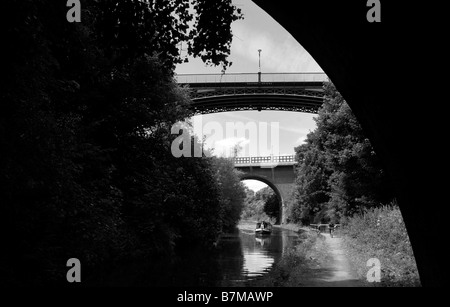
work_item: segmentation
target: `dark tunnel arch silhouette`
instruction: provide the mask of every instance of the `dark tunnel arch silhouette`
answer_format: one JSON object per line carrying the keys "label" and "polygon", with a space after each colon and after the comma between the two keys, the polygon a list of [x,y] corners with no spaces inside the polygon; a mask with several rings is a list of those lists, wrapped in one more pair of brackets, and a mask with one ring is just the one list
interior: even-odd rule
{"label": "dark tunnel arch silhouette", "polygon": [[[255,4],[265,11],[292,35],[307,51],[321,67],[348,103],[374,148],[395,186],[398,202],[414,252],[422,286],[441,286],[447,283],[447,276],[441,265],[447,261],[441,249],[442,243],[436,233],[445,233],[447,228],[446,215],[437,213],[432,219],[423,217],[424,204],[445,203],[444,193],[429,193],[439,187],[445,192],[444,181],[440,180],[435,171],[442,169],[442,162],[447,160],[445,150],[438,152],[432,150],[420,152],[420,159],[428,162],[424,165],[417,164],[417,156],[412,154],[418,139],[428,139],[429,130],[425,129],[411,134],[411,127],[416,127],[418,118],[422,127],[436,127],[436,118],[424,116],[422,101],[433,102],[442,101],[438,92],[429,91],[433,86],[434,79],[430,77],[431,67],[441,67],[445,57],[437,41],[426,37],[427,33],[439,31],[437,25],[431,23],[425,31],[425,23],[408,22],[408,16],[420,16],[426,8],[419,6],[405,6],[397,2],[382,2],[382,23],[371,23],[365,18],[368,11],[365,1],[301,1],[280,4],[270,0],[254,0]],[[429,60],[423,68],[412,65],[411,57],[407,54],[418,55]],[[433,141],[437,144],[447,136],[434,129]],[[408,32],[403,31],[404,24],[408,24]],[[430,180],[416,180],[425,177]],[[398,33],[403,33],[400,40]],[[422,74],[424,78],[416,78]]]}
{"label": "dark tunnel arch silhouette", "polygon": [[264,183],[272,189],[277,196],[279,204],[279,214],[277,220],[277,224],[282,222],[282,218],[283,211],[282,208],[283,200],[281,192],[279,190],[276,185],[266,178],[262,177],[262,176],[246,174],[242,174],[240,177],[240,181],[249,180],[256,180]]}

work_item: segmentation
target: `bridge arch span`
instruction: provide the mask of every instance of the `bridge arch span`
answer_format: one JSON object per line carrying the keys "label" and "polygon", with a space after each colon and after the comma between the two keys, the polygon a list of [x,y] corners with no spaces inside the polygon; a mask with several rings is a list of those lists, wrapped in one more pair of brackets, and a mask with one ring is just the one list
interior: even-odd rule
{"label": "bridge arch span", "polygon": [[269,93],[264,94],[245,94],[208,96],[194,99],[191,107],[196,114],[203,114],[225,112],[247,110],[252,110],[289,111],[308,113],[317,113],[318,107],[322,104],[323,100],[322,97],[318,97],[302,95],[288,95]]}
{"label": "bridge arch span", "polygon": [[276,185],[268,179],[262,176],[257,175],[243,174],[240,176],[240,180],[242,181],[247,180],[255,180],[260,181],[266,184],[276,193],[279,198],[280,201],[284,200],[280,191]]}
{"label": "bridge arch span", "polygon": [[176,76],[177,82],[188,89],[192,100],[191,107],[193,114],[204,114],[248,110],[274,110],[310,113],[317,113],[323,102],[323,82],[328,81],[328,77],[323,73],[236,73],[229,74],[181,74]]}
{"label": "bridge arch span", "polygon": [[242,181],[247,180],[255,180],[260,181],[266,184],[274,191],[278,198],[279,202],[279,212],[278,221],[281,223],[283,216],[283,195],[280,191],[280,190],[277,186],[277,185],[267,178],[263,176],[259,175],[255,175],[243,173],[240,177],[241,182]]}

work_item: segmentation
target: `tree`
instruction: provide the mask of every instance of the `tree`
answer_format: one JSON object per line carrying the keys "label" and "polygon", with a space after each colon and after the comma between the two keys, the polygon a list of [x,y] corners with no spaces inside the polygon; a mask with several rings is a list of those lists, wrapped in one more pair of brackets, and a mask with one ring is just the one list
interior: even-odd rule
{"label": "tree", "polygon": [[232,160],[224,158],[212,158],[217,182],[220,188],[220,194],[221,212],[223,227],[226,230],[231,230],[238,222],[242,213],[245,199],[247,194],[243,184],[240,180],[238,171],[234,167]]}
{"label": "tree", "polygon": [[270,218],[275,219],[277,223],[279,223],[280,209],[280,200],[276,194],[275,194],[272,189],[272,192],[265,201],[264,206],[264,211],[267,215]]}
{"label": "tree", "polygon": [[265,220],[274,219],[278,222],[279,217],[280,201],[278,197],[270,187],[266,187],[254,193],[253,191],[247,192],[247,197],[245,203],[243,214],[243,218],[246,219]]}
{"label": "tree", "polygon": [[329,203],[328,216],[350,215],[364,208],[377,206],[391,202],[393,197],[393,189],[390,181],[370,143],[347,103],[343,99],[332,83],[326,83],[325,88],[325,102],[318,119],[318,129],[324,149],[327,155],[328,167],[334,171],[329,180],[331,198]]}
{"label": "tree", "polygon": [[297,157],[300,162],[297,168],[296,191],[296,202],[291,209],[293,220],[305,223],[333,220],[339,219],[344,216],[348,216],[365,208],[376,206],[390,202],[393,197],[393,190],[389,179],[383,169],[370,143],[349,107],[332,83],[324,83],[325,99],[316,119],[317,128],[307,136],[307,143],[296,148]]}
{"label": "tree", "polygon": [[[0,142],[2,150],[0,157],[0,199],[3,221],[0,233],[5,252],[0,255],[1,283],[16,284],[45,284],[65,281],[65,272],[60,266],[70,258],[77,257],[83,264],[84,272],[92,272],[118,260],[141,256],[161,257],[175,252],[177,247],[190,240],[210,245],[222,231],[220,192],[210,159],[176,159],[171,155],[170,146],[174,137],[170,132],[170,125],[188,116],[189,96],[173,81],[173,66],[181,60],[177,44],[185,40],[193,49],[189,52],[213,64],[228,65],[226,58],[231,37],[229,22],[238,19],[240,14],[229,1],[194,1],[198,6],[192,11],[188,10],[186,1],[88,0],[82,2],[82,23],[68,23],[65,18],[67,10],[64,1],[55,4],[50,0],[30,1],[5,1],[8,14],[3,20],[5,62],[1,73],[9,77],[1,83]],[[219,22],[220,29],[207,30],[209,17]],[[191,31],[187,25],[196,10],[200,13]]]}
{"label": "tree", "polygon": [[101,36],[101,41],[105,47],[111,47],[110,56],[118,59],[135,57],[146,53],[151,54],[155,51],[163,62],[169,67],[182,62],[179,46],[184,43],[187,45],[188,54],[195,57],[200,57],[205,63],[216,66],[221,65],[225,70],[231,63],[226,59],[230,52],[232,37],[230,28],[232,22],[242,18],[241,10],[235,7],[230,0],[195,0],[191,1],[179,0],[114,0],[110,1],[90,2],[86,6],[86,12],[97,12],[98,19],[96,20],[97,28]]}
{"label": "tree", "polygon": [[296,171],[296,184],[295,196],[297,203],[292,210],[292,217],[293,221],[308,224],[315,221],[316,216],[320,219],[323,215],[323,210],[329,200],[329,195],[330,189],[328,183],[330,172],[326,167],[326,159],[323,153],[313,145],[314,132],[308,135],[308,143],[300,146],[296,148],[298,159],[301,162]]}

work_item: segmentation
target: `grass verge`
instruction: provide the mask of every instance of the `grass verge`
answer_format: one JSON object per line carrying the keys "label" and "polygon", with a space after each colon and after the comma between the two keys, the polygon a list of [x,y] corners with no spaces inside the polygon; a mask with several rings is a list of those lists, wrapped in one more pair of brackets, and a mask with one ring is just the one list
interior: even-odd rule
{"label": "grass verge", "polygon": [[367,280],[366,275],[369,269],[366,262],[373,257],[379,259],[381,266],[381,281],[378,283],[373,283],[373,286],[390,287],[411,287],[420,286],[420,280],[415,260],[406,230],[399,208],[393,205],[376,208],[368,210],[362,214],[356,215],[345,222],[341,231],[342,242],[347,252],[347,256],[352,263],[360,279]]}

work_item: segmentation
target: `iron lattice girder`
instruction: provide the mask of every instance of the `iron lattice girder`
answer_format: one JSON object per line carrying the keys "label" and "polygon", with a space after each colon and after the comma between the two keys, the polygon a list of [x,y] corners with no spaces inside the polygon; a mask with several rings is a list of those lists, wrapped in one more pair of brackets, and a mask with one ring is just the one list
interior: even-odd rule
{"label": "iron lattice girder", "polygon": [[282,95],[260,95],[249,95],[221,96],[217,96],[193,100],[192,108],[198,112],[204,113],[247,110],[270,110],[291,111],[295,111],[312,113],[316,113],[322,104],[322,99],[311,99],[310,97]]}
{"label": "iron lattice girder", "polygon": [[203,87],[195,86],[190,88],[191,94],[191,99],[198,99],[208,97],[212,97],[228,95],[243,95],[266,94],[288,95],[301,96],[305,96],[317,98],[323,98],[323,90],[320,85],[320,87],[314,88],[311,86],[307,87],[303,86],[294,86],[290,85],[286,86],[275,85],[247,86],[239,85],[241,86],[231,86],[233,87],[225,86],[215,87],[207,86]]}
{"label": "iron lattice girder", "polygon": [[268,110],[291,111],[311,113],[316,113],[323,103],[323,93],[322,82],[268,82],[264,83],[221,83],[217,84],[205,83],[197,83],[189,84],[189,90],[193,101],[191,106],[194,114],[204,114],[221,112],[251,110]]}

